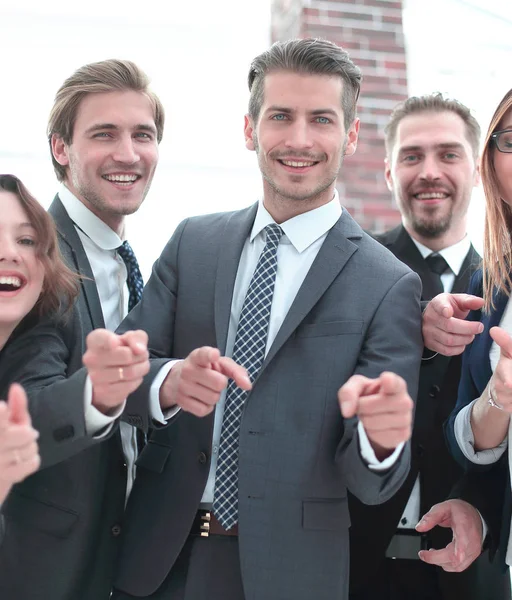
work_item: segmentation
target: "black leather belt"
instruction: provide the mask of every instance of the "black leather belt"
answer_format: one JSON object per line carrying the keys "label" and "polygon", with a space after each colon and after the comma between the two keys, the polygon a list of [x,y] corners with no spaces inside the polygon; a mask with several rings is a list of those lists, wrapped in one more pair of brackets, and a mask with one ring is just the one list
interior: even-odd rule
{"label": "black leather belt", "polygon": [[225,530],[214,515],[212,511],[208,510],[200,509],[197,513],[190,532],[190,535],[198,535],[202,537],[209,537],[210,535],[231,536],[238,536],[238,524],[228,530]]}
{"label": "black leather belt", "polygon": [[425,550],[430,547],[428,537],[424,534],[420,533],[413,529],[398,529],[392,538],[386,552],[386,557],[393,559],[415,559],[419,560],[418,552],[421,550]]}

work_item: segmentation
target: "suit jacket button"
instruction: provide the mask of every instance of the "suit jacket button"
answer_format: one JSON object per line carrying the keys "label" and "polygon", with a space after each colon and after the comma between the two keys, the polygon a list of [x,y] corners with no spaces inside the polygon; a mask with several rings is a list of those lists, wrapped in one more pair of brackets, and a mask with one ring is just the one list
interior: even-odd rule
{"label": "suit jacket button", "polygon": [[440,387],[439,386],[435,384],[430,388],[429,395],[432,398],[436,398],[438,395],[440,391]]}
{"label": "suit jacket button", "polygon": [[200,464],[206,464],[207,460],[207,456],[206,453],[202,452],[200,452],[198,456],[198,460]]}
{"label": "suit jacket button", "polygon": [[111,531],[112,535],[115,537],[119,536],[121,532],[121,527],[119,524],[115,524],[117,525],[112,526]]}

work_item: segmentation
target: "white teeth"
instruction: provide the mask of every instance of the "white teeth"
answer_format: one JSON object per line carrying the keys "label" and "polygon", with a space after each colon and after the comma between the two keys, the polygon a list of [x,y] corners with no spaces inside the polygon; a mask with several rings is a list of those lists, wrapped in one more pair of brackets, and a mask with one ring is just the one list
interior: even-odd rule
{"label": "white teeth", "polygon": [[447,197],[447,193],[418,193],[420,194],[416,194],[416,198],[421,199],[442,199]]}
{"label": "white teeth", "polygon": [[5,277],[7,276],[0,276],[0,285],[10,285],[17,288],[21,287],[22,283],[21,279],[17,277],[11,276]]}
{"label": "white teeth", "polygon": [[314,162],[304,162],[288,161],[282,160],[283,164],[287,166],[296,167],[307,167],[312,166],[316,163]]}
{"label": "white teeth", "polygon": [[136,175],[132,175],[123,174],[119,175],[105,175],[104,178],[110,181],[117,182],[125,183],[128,182],[130,183],[135,182],[138,176]]}

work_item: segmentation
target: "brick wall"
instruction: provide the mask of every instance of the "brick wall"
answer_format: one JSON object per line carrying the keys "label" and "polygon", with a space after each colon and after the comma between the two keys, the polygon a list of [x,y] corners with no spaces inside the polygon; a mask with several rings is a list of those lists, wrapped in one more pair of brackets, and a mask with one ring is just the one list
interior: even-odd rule
{"label": "brick wall", "polygon": [[400,221],[399,213],[393,203],[384,179],[384,162],[385,154],[383,130],[392,108],[400,101],[407,97],[407,80],[402,21],[402,0],[272,0],[272,40],[283,40],[292,37],[322,37],[330,40],[348,50],[352,59],[363,71],[363,83],[358,108],[361,126],[358,148],[355,155],[346,159],[338,185],[342,202],[363,227],[375,231],[381,231],[391,228]]}

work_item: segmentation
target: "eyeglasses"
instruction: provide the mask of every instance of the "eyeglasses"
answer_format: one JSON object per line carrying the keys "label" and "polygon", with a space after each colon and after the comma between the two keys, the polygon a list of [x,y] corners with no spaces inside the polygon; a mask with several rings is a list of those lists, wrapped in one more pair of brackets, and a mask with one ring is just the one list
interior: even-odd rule
{"label": "eyeglasses", "polygon": [[512,153],[512,129],[507,129],[505,130],[497,131],[492,134],[491,137],[496,147],[500,152],[507,153]]}

